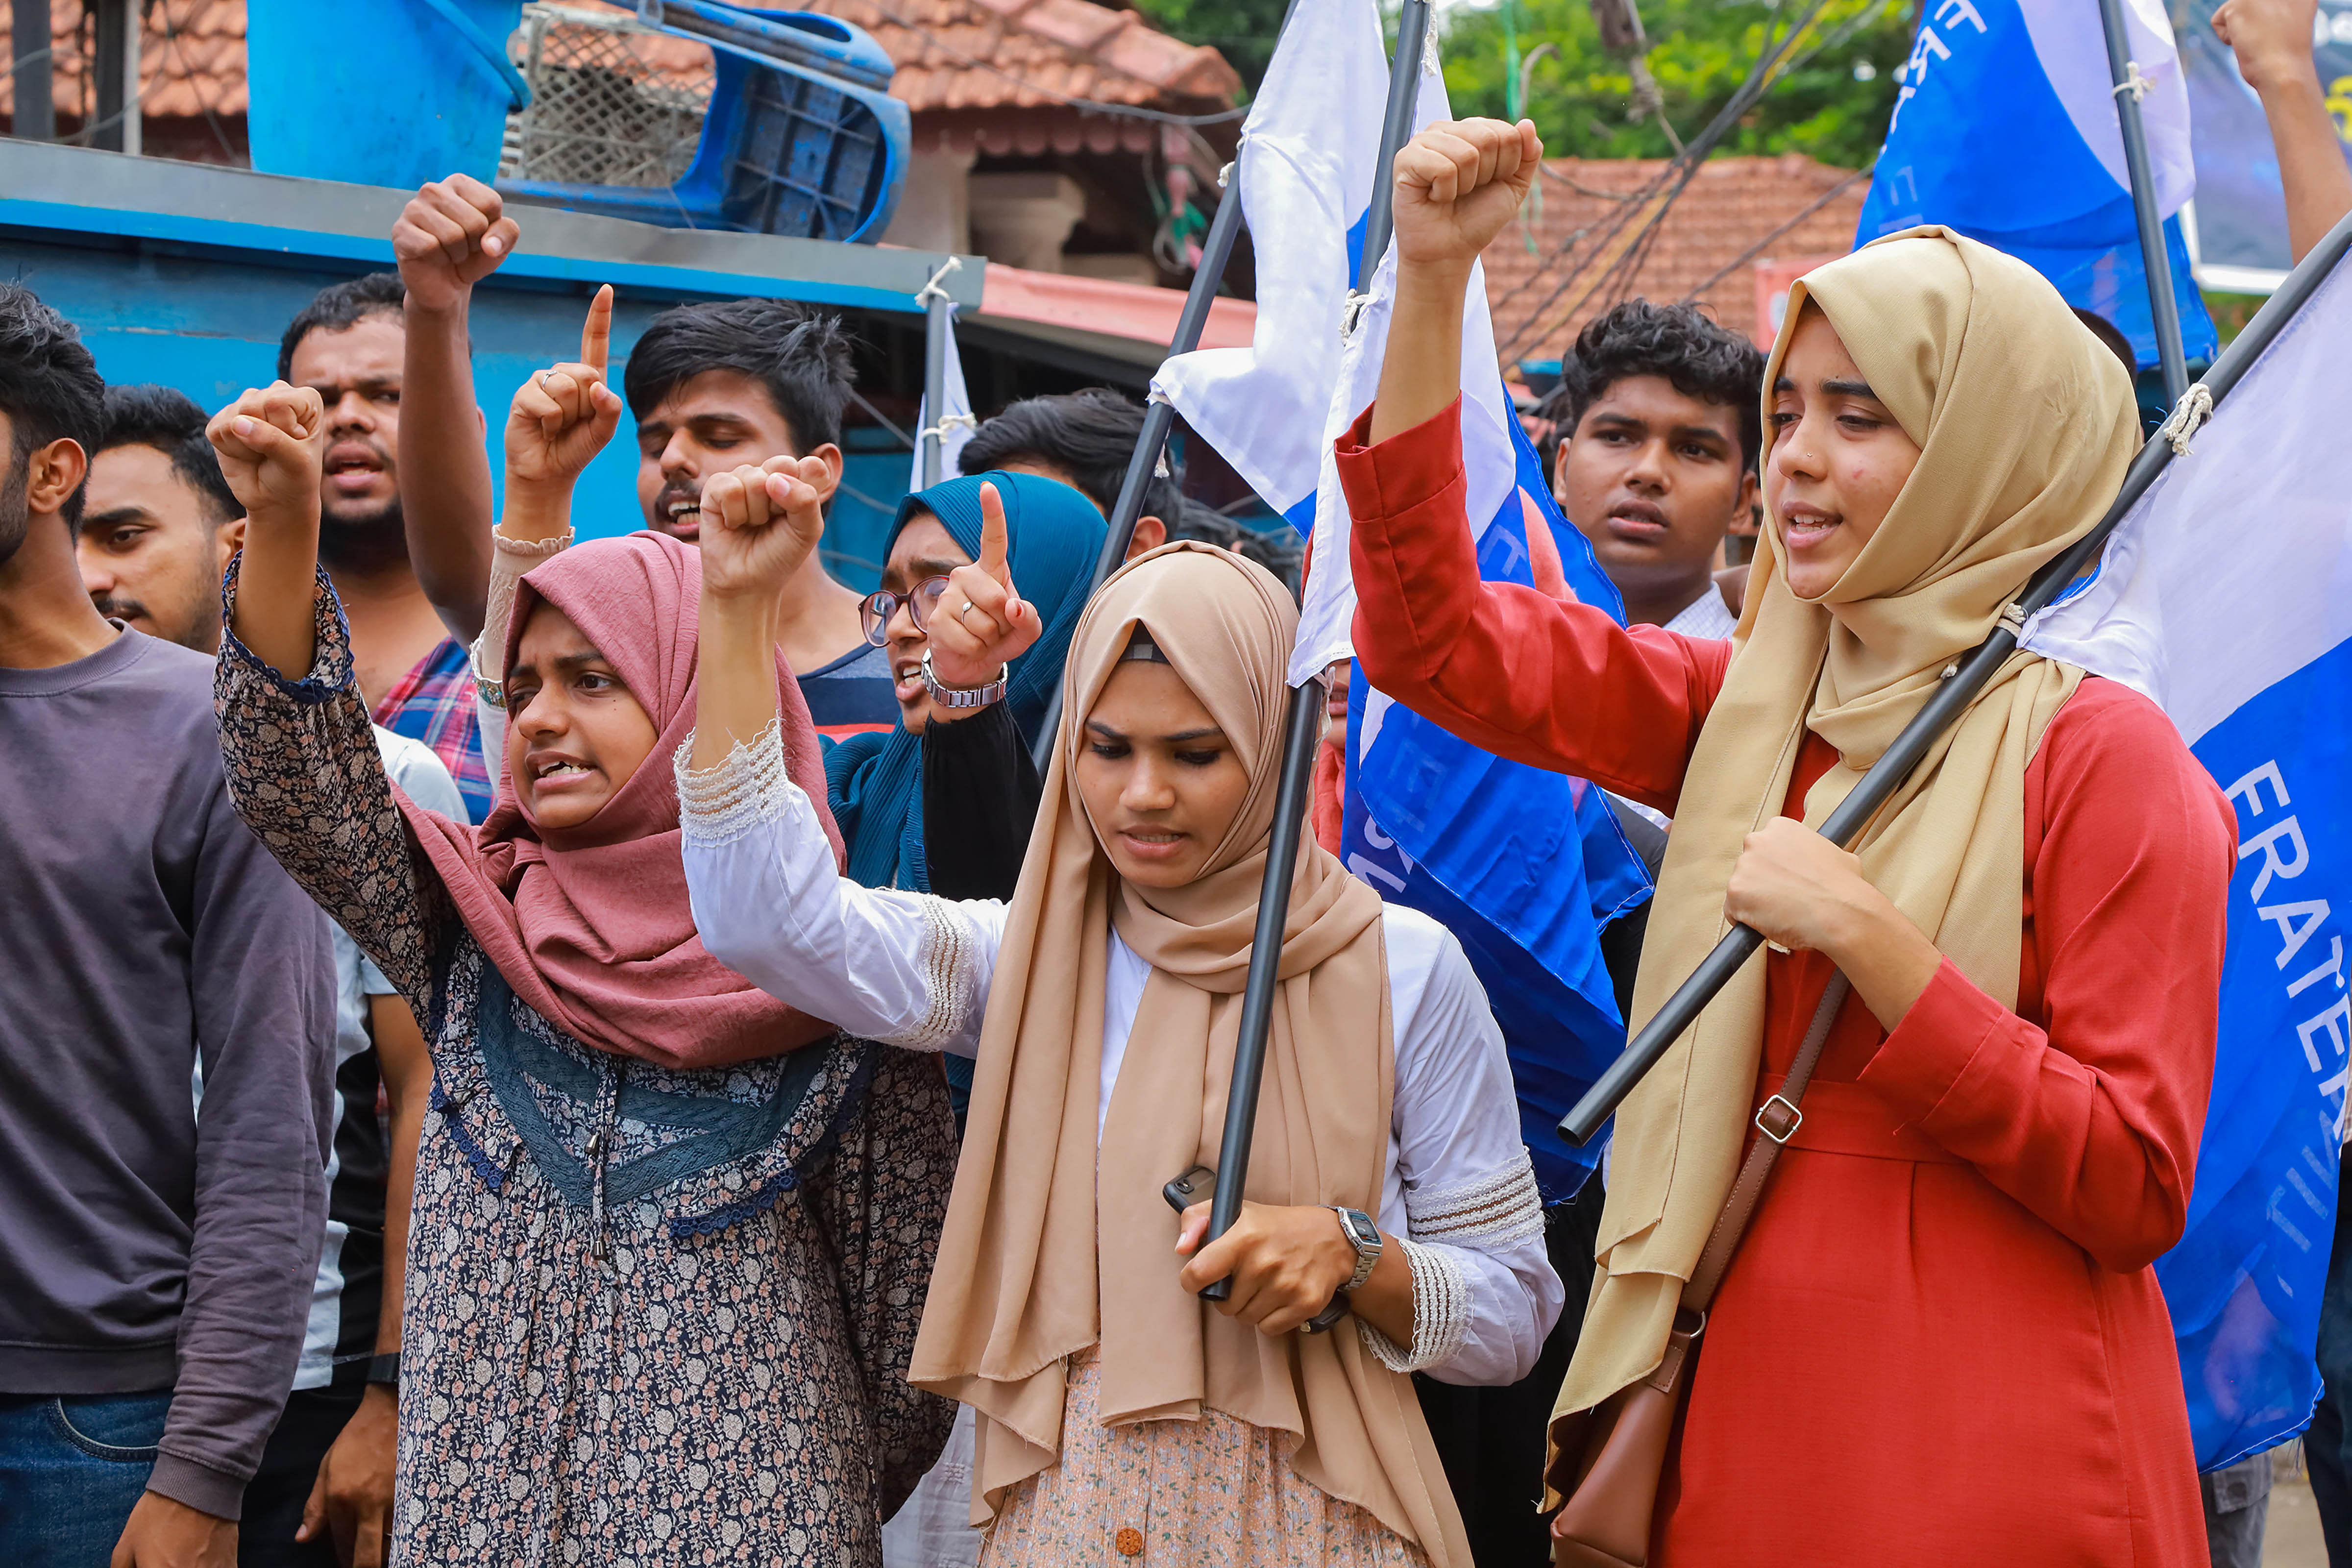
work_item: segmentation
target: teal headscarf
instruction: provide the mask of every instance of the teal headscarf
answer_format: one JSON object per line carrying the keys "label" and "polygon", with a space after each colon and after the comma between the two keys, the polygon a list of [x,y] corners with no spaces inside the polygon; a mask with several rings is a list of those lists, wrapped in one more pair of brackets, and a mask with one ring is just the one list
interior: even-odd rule
{"label": "teal headscarf", "polygon": [[[1089,594],[1094,568],[1108,526],[1091,501],[1071,487],[1037,476],[992,472],[952,479],[904,498],[883,547],[886,557],[909,521],[924,513],[936,517],[958,545],[977,561],[982,544],[981,484],[994,484],[1006,513],[1009,564],[1017,592],[1036,609],[1045,627],[1038,642],[1013,664],[1006,702],[1025,742],[1033,744],[1062,676],[1068,643]],[[929,891],[924,855],[920,739],[900,726],[888,732],[850,737],[828,748],[825,763],[832,807],[846,847],[849,876],[867,886]]]}

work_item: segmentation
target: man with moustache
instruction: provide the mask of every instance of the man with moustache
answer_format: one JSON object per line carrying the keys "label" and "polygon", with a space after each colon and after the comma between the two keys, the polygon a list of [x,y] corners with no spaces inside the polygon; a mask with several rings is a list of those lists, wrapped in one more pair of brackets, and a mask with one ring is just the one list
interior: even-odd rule
{"label": "man with moustache", "polygon": [[[843,475],[841,413],[853,387],[850,341],[836,317],[792,301],[751,299],[682,305],[656,315],[630,350],[618,384],[636,425],[640,526],[697,543],[701,484],[711,476],[780,458],[822,459],[826,468],[818,493],[828,501]],[[446,626],[469,641],[480,636],[494,573],[492,489],[466,344],[472,289],[510,256],[520,234],[497,191],[467,175],[425,184],[405,206],[391,236],[406,290],[409,467],[405,482],[411,546],[426,589]],[[778,640],[820,732],[834,737],[895,727],[899,712],[887,651],[865,641],[857,594],[832,577],[814,553],[783,587]],[[551,552],[572,538],[566,527],[535,548]]]}
{"label": "man with moustache", "polygon": [[216,653],[221,631],[220,583],[227,563],[243,542],[244,512],[225,482],[205,432],[206,415],[190,397],[168,386],[141,384],[106,387],[104,433],[91,459],[76,556],[83,583],[99,612],[148,635],[207,654]]}
{"label": "man with moustache", "polygon": [[[328,421],[320,554],[349,620],[357,679],[377,724],[428,745],[456,779],[471,819],[479,821],[488,811],[495,787],[479,743],[473,682],[465,647],[448,634],[410,562],[397,464],[407,329],[402,280],[394,273],[376,272],[323,289],[290,323],[281,342],[278,377],[321,395]],[[478,447],[481,419],[468,396],[464,411]]]}

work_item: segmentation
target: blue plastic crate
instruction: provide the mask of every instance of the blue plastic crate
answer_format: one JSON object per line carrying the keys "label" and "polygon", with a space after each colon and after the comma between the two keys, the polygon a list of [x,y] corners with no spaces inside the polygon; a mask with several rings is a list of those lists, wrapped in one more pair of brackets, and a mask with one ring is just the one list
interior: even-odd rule
{"label": "blue plastic crate", "polygon": [[887,92],[894,68],[877,43],[861,29],[825,16],[720,5],[712,0],[672,0],[644,11],[663,30],[707,43],[715,51],[716,81],[693,163],[674,186],[642,187],[502,179],[499,188],[523,199],[674,227],[722,228],[853,242],[877,240],[889,222],[904,176],[910,143],[911,114]]}

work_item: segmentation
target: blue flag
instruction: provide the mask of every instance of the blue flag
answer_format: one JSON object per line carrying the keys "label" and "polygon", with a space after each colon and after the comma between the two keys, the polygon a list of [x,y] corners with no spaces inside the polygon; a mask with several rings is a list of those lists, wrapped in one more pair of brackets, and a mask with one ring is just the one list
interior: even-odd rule
{"label": "blue flag", "polygon": [[[2028,262],[2053,282],[2070,304],[2105,315],[2131,341],[2142,367],[2158,363],[2147,282],[2098,6],[2091,0],[1932,0],[1924,6],[1912,53],[1898,71],[1898,99],[1857,227],[1856,245],[1924,223],[1943,224]],[[2140,103],[2188,359],[2210,359],[2216,351],[2216,331],[2194,283],[2177,214],[2194,190],[2187,92],[2169,24],[2159,0],[2124,0],[2132,58],[2147,86]]]}
{"label": "blue flag", "polygon": [[2239,835],[2211,1094],[2183,1239],[2156,1265],[2177,1331],[2199,1465],[2210,1469],[2275,1445],[2306,1424],[2320,1387],[2313,1354],[2332,1240],[2352,1029],[2346,941],[2352,925],[2352,731],[2344,717],[2352,670],[2352,447],[2342,437],[2342,365],[2352,353],[2352,280],[2339,266],[2121,525],[2089,584],[2028,626],[2026,647],[2127,683],[2160,702],[2236,810]]}
{"label": "blue flag", "polygon": [[[1602,791],[1585,781],[1496,758],[1369,688],[1359,667],[1350,686],[1346,798],[1340,854],[1349,868],[1391,899],[1437,917],[1462,941],[1492,1005],[1510,1055],[1524,1133],[1546,1202],[1571,1197],[1599,1157],[1602,1140],[1572,1149],[1557,1135],[1558,1121],[1623,1048],[1626,1035],[1599,945],[1599,931],[1647,899],[1653,890]],[[1512,420],[1521,487],[1538,504],[1561,549],[1563,573],[1576,595],[1622,620],[1622,604],[1582,537],[1552,510],[1535,454]],[[1524,517],[1517,491],[1479,535],[1480,573],[1487,581],[1533,584]]]}

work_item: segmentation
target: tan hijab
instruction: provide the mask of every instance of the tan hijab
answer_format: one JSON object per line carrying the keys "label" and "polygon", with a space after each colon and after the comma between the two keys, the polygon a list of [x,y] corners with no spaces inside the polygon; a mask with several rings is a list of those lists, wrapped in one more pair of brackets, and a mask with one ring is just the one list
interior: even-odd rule
{"label": "tan hijab", "polygon": [[[1876,532],[1832,589],[1811,603],[1791,594],[1776,520],[1768,518],[1725,683],[1693,752],[1648,928],[1633,1016],[1646,1020],[1725,933],[1724,892],[1744,837],[1780,814],[1807,728],[1836,745],[1842,759],[1806,795],[1804,822],[1819,827],[1922,704],[1948,665],[1983,640],[2035,570],[2091,528],[2115,496],[2140,438],[2131,384],[2121,366],[2032,268],[1983,245],[1931,226],[1887,237],[1811,272],[1793,287],[1780,336],[1765,371],[1765,408],[1804,304],[1816,304],[1922,455]],[[1619,1110],[1594,1292],[1554,1418],[1592,1407],[1659,1364],[1675,1305],[1731,1186],[1757,1086],[1765,994],[1762,955],[1745,966]],[[1863,870],[1979,987],[2013,1006],[2019,978],[2025,768],[2049,721],[2082,679],[2080,669],[2021,652],[2010,659],[1861,838]]]}
{"label": "tan hijab", "polygon": [[[1160,1189],[1195,1163],[1215,1166],[1273,810],[1296,612],[1286,589],[1234,552],[1187,542],[1155,550],[1110,577],[1090,604],[1070,644],[1063,729],[996,964],[961,1161],[910,1374],[913,1383],[973,1405],[980,1415],[973,1522],[993,1518],[1008,1489],[1058,1460],[1068,1358],[1099,1342],[1103,1420],[1197,1419],[1203,1406],[1299,1438],[1291,1458],[1304,1478],[1421,1544],[1437,1564],[1470,1568],[1466,1542],[1409,1382],[1367,1353],[1350,1322],[1328,1335],[1270,1337],[1203,1304],[1178,1284],[1177,1223]],[[1247,1187],[1252,1201],[1378,1208],[1391,1113],[1393,1055],[1380,898],[1309,839],[1297,860]],[[1249,791],[1203,877],[1172,890],[1128,886],[1112,870],[1074,782],[1080,728],[1139,626],[1232,741],[1252,778]],[[1108,939],[1111,928],[1152,966],[1097,1143],[1097,1122]]]}

